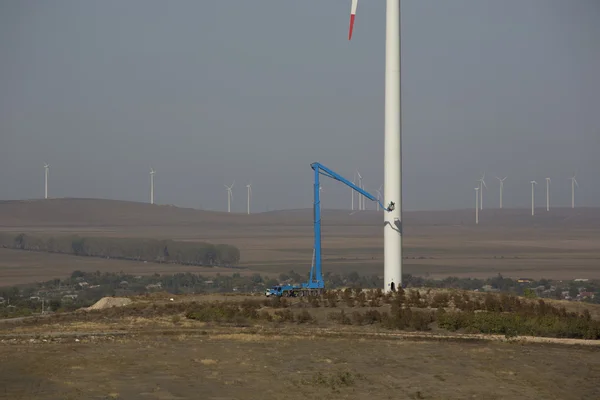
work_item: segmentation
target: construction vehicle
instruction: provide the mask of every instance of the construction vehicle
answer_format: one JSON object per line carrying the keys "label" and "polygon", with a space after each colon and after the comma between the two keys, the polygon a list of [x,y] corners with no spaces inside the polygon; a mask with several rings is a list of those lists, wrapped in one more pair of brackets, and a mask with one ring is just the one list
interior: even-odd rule
{"label": "construction vehicle", "polygon": [[370,200],[378,203],[383,210],[388,212],[394,210],[395,205],[392,201],[386,208],[378,198],[343,177],[330,169],[319,163],[312,163],[311,167],[314,171],[314,202],[313,206],[314,224],[314,237],[313,260],[308,281],[299,285],[293,285],[287,284],[274,286],[266,290],[265,294],[268,298],[272,296],[281,297],[312,296],[320,295],[324,291],[325,285],[322,273],[321,240],[321,227],[320,188],[320,175],[339,181]]}

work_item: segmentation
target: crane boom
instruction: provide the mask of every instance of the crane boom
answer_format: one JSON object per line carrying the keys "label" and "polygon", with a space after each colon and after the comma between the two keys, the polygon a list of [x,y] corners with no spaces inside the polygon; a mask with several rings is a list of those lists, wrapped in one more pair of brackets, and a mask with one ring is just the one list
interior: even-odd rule
{"label": "crane boom", "polygon": [[394,210],[395,205],[392,201],[386,208],[378,198],[320,163],[316,162],[311,164],[311,167],[314,171],[314,202],[313,207],[314,229],[314,238],[313,259],[308,282],[304,283],[300,286],[287,285],[278,285],[266,290],[266,296],[295,296],[299,294],[302,296],[311,296],[319,293],[324,289],[325,285],[322,273],[321,233],[320,183],[320,175],[339,181],[370,200],[378,203],[383,210],[389,212]]}
{"label": "crane boom", "polygon": [[314,204],[313,208],[314,218],[314,262],[310,273],[309,280],[306,284],[302,284],[303,288],[312,289],[320,289],[324,288],[324,282],[322,274],[321,232],[321,220],[320,193],[319,189],[320,185],[320,175],[336,180],[342,183],[361,194],[368,199],[378,203],[382,209],[389,212],[393,210],[395,206],[392,201],[387,207],[382,204],[380,200],[375,196],[320,163],[316,162],[311,164],[311,167],[314,171]]}

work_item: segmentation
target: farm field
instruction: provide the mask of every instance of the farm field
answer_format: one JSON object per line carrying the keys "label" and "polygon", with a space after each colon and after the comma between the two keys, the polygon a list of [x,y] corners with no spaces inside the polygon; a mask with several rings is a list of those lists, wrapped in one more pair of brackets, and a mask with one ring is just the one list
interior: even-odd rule
{"label": "farm field", "polygon": [[[547,278],[551,279],[600,278],[600,209],[557,209],[550,215],[542,215],[532,221],[526,210],[483,210],[481,226],[474,225],[469,210],[405,213],[405,273],[438,278],[449,276],[486,278],[500,273],[508,277]],[[291,270],[308,271],[312,256],[312,210],[292,210],[247,215],[212,212],[118,201],[82,199],[57,199],[45,201],[20,201],[0,202],[0,232],[64,235],[77,234],[84,236],[138,237],[232,244],[241,250],[241,266],[247,269],[234,272],[278,275]],[[361,274],[380,274],[383,268],[381,215],[373,211],[352,214],[341,210],[323,210],[323,259],[325,270],[338,273],[355,271]],[[15,284],[66,276],[76,269],[84,271],[110,271],[137,274],[192,272],[205,274],[232,273],[230,269],[155,264],[0,249],[0,281],[6,284]]]}

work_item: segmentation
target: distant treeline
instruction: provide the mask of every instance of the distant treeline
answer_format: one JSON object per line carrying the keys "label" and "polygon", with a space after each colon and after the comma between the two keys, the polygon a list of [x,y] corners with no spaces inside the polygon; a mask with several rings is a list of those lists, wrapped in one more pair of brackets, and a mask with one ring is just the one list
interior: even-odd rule
{"label": "distant treeline", "polygon": [[12,249],[68,254],[82,256],[98,257],[142,261],[191,265],[236,265],[240,260],[240,252],[237,247],[224,244],[214,244],[199,242],[185,242],[138,238],[84,237],[75,235],[59,236],[39,236],[21,233],[17,235],[4,233],[0,233],[0,247]]}

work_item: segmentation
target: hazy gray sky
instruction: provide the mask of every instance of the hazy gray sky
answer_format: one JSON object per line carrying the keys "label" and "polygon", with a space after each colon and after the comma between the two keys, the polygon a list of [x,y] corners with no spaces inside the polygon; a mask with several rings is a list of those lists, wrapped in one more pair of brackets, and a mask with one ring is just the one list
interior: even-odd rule
{"label": "hazy gray sky", "polygon": [[[369,191],[383,183],[383,144],[384,0],[361,0],[353,40],[346,40],[350,0],[127,0],[92,0],[18,1],[0,0],[0,199],[40,198],[43,194],[43,162],[50,162],[50,196],[55,197],[98,197],[148,202],[150,164],[156,169],[156,202],[218,210],[226,209],[225,185],[235,180],[233,209],[245,210],[246,183],[253,181],[253,210],[310,207],[312,199],[311,161],[319,161],[350,179],[358,167]],[[600,3],[596,0],[406,0],[402,2],[402,43],[404,186],[405,210],[473,207],[475,181],[484,170],[489,190],[484,193],[484,206],[498,205],[498,176],[505,176],[505,207],[527,207],[530,203],[530,179],[539,181],[536,198],[541,207],[544,201],[543,179],[552,177],[552,203],[570,205],[570,175],[576,171],[579,183],[577,203],[590,206],[600,206]],[[323,184],[324,207],[350,207],[349,189],[329,180]]]}

